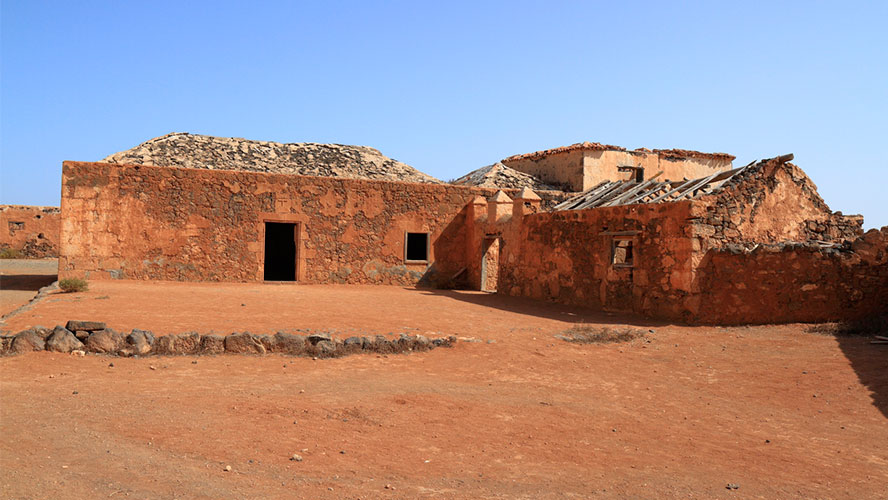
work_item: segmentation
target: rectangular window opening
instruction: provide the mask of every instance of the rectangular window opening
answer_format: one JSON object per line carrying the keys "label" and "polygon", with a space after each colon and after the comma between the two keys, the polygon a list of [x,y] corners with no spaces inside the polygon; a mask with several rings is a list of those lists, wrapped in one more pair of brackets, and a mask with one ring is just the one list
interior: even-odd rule
{"label": "rectangular window opening", "polygon": [[634,254],[633,241],[629,239],[614,239],[612,246],[612,263],[614,267],[632,267],[634,263]]}
{"label": "rectangular window opening", "polygon": [[429,243],[430,237],[429,233],[421,232],[422,233],[407,232],[405,239],[405,262],[426,263],[429,259]]}

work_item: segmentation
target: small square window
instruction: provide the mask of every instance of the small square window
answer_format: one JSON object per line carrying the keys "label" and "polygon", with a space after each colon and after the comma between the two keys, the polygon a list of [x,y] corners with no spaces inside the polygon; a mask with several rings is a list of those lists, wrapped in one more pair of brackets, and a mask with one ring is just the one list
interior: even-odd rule
{"label": "small square window", "polygon": [[614,239],[612,245],[612,263],[614,267],[632,267],[634,255],[633,248],[633,241],[628,239]]}
{"label": "small square window", "polygon": [[429,233],[419,233],[407,232],[405,239],[405,261],[410,262],[423,263],[428,262],[429,256]]}

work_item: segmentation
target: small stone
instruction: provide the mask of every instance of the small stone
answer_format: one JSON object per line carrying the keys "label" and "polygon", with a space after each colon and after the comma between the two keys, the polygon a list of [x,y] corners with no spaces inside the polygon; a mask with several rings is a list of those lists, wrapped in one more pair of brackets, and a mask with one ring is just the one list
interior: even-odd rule
{"label": "small stone", "polygon": [[226,465],[224,469],[226,472],[230,472],[232,469],[233,468],[229,465]]}
{"label": "small stone", "polygon": [[726,485],[726,489],[735,490],[739,489],[739,484],[731,483],[730,483]]}
{"label": "small stone", "polygon": [[301,462],[303,461],[303,457],[301,455],[297,454],[293,454],[291,458],[289,459],[292,461]]}
{"label": "small stone", "polygon": [[113,362],[111,363],[109,363],[108,367],[111,368],[115,367],[114,366]]}
{"label": "small stone", "polygon": [[73,395],[75,395],[79,394],[79,392],[75,390],[75,391],[72,392]]}
{"label": "small stone", "polygon": [[156,367],[152,365],[150,365],[149,368],[151,370],[156,370]]}
{"label": "small stone", "polygon": [[341,454],[343,455],[347,453],[346,452],[345,450],[341,450],[340,453]]}
{"label": "small stone", "polygon": [[73,350],[71,353],[71,355],[73,355],[81,357],[85,356],[85,351],[81,350]]}

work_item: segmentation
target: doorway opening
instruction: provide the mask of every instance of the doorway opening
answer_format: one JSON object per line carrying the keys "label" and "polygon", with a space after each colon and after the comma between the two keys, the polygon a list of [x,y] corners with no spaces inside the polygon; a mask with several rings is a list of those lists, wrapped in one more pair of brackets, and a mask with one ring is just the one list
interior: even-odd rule
{"label": "doorway opening", "polygon": [[297,224],[293,223],[265,222],[265,236],[264,281],[296,281],[296,262],[297,256],[296,247]]}
{"label": "doorway opening", "polygon": [[484,243],[484,253],[481,264],[481,290],[488,292],[496,292],[498,284],[500,246],[500,238],[485,238]]}

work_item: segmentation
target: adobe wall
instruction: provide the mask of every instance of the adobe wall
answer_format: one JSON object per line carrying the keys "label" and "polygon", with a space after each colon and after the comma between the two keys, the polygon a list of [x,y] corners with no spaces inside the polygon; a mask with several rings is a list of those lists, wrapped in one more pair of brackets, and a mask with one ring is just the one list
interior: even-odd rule
{"label": "adobe wall", "polygon": [[[448,275],[462,268],[465,257],[464,207],[475,195],[489,196],[494,190],[451,186],[272,174],[73,162],[63,163],[60,277],[69,277],[248,282],[262,280],[264,252],[264,219],[300,223],[299,280],[305,283],[331,283],[415,284],[422,278],[434,279],[436,273]],[[430,232],[432,245],[429,265],[404,263],[404,240],[406,232]]]}
{"label": "adobe wall", "polygon": [[584,161],[585,151],[578,149],[574,149],[538,157],[531,155],[521,155],[527,157],[501,160],[505,165],[509,167],[536,177],[546,183],[558,186],[563,186],[566,191],[584,191]]}
{"label": "adobe wall", "polygon": [[[659,180],[672,180],[693,179],[732,169],[732,156],[728,155],[699,153],[681,150],[665,150],[651,151],[647,150],[599,149],[574,149],[566,148],[562,151],[543,155],[524,155],[503,160],[504,164],[511,168],[534,176],[550,184],[563,185],[567,189],[577,192],[585,191],[605,181],[629,180],[633,174],[617,171],[619,166],[642,166],[645,170],[645,179],[649,178],[662,171]],[[681,153],[687,156],[676,156]]]}
{"label": "adobe wall", "polygon": [[[499,292],[507,295],[528,297],[613,311],[632,311],[660,318],[683,318],[686,297],[692,292],[693,280],[692,270],[693,240],[687,233],[684,224],[690,213],[690,204],[686,202],[667,204],[641,205],[533,214],[514,221],[504,230],[500,256]],[[616,267],[612,265],[611,248],[616,233],[633,240],[633,267]]]}
{"label": "adobe wall", "polygon": [[879,231],[871,230],[844,248],[822,248],[815,244],[760,245],[751,251],[735,246],[710,251],[697,273],[701,297],[699,310],[693,319],[700,323],[732,324],[802,322],[823,322],[860,319],[888,314],[888,226]]}
{"label": "adobe wall", "polygon": [[0,249],[11,249],[19,251],[22,257],[37,258],[56,257],[58,253],[58,246],[60,227],[60,209],[55,207],[8,205],[0,205]]}

